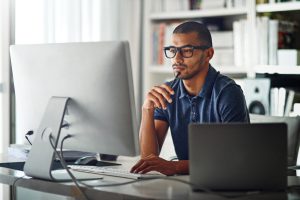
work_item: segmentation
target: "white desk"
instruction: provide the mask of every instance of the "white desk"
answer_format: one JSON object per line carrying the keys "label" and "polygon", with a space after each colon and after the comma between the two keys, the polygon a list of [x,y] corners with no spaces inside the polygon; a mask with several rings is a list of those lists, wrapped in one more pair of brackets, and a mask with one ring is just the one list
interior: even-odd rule
{"label": "white desk", "polygon": [[[149,180],[151,181],[139,182],[127,185],[110,187],[101,187],[91,188],[83,187],[83,189],[89,198],[90,200],[97,199],[107,199],[111,200],[116,199],[186,199],[223,199],[221,197],[203,193],[193,192],[188,185],[182,183],[166,180]],[[25,177],[16,181],[15,186],[26,188],[37,191],[61,195],[65,196],[74,197],[77,191],[73,183],[72,182],[62,183],[47,181]],[[299,191],[299,195],[297,191],[288,193],[273,193],[251,196],[244,197],[241,199],[296,199],[296,198],[300,199],[300,189]],[[4,168],[0,168],[0,182],[4,184],[12,185],[17,178],[24,176],[24,173],[20,171]],[[91,181],[86,183],[102,184],[126,182],[129,180],[124,178],[105,176],[103,180]],[[131,158],[119,157],[118,162],[124,164],[120,167],[125,168],[131,167],[136,162],[137,158],[133,159]],[[14,161],[18,161],[12,158],[8,159],[2,157],[1,162]],[[180,179],[188,180],[189,176],[179,176]],[[293,179],[295,182],[299,181],[298,177]]]}

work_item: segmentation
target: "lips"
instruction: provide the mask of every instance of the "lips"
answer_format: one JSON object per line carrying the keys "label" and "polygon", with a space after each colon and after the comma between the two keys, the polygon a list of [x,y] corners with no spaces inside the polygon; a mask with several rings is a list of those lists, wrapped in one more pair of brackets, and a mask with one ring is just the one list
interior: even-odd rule
{"label": "lips", "polygon": [[172,65],[173,70],[183,70],[188,67],[185,65]]}
{"label": "lips", "polygon": [[184,70],[186,67],[185,65],[174,65],[172,66],[173,70],[178,71]]}

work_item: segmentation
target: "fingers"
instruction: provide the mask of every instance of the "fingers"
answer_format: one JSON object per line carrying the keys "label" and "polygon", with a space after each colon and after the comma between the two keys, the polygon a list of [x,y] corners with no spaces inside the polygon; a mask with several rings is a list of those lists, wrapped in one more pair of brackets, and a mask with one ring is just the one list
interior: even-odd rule
{"label": "fingers", "polygon": [[136,168],[134,172],[133,170],[133,173],[141,173],[142,174],[146,172],[143,172],[144,170],[150,167],[152,167],[156,164],[154,162],[148,161],[144,161],[141,165]]}
{"label": "fingers", "polygon": [[150,155],[145,158],[140,160],[131,170],[130,172],[133,173],[138,173],[143,174],[147,173],[151,171],[156,171],[167,175],[174,174],[176,173],[174,172],[169,170],[169,168],[173,168],[169,166],[169,162],[166,161],[162,159],[157,156],[153,155]]}
{"label": "fingers", "polygon": [[164,85],[160,86],[157,86],[153,88],[154,90],[155,91],[162,95],[166,101],[167,100],[170,104],[172,102],[171,95],[171,94],[166,88],[165,90],[166,86]]}
{"label": "fingers", "polygon": [[159,167],[154,165],[155,166],[148,166],[143,168],[140,172],[141,174],[145,174],[152,171],[158,171],[161,169]]}
{"label": "fingers", "polygon": [[153,100],[155,105],[155,107],[159,108],[163,108],[165,109],[167,105],[165,99],[162,94],[158,92],[154,89],[152,89],[150,95],[151,100]]}
{"label": "fingers", "polygon": [[143,174],[147,173],[151,171],[159,171],[159,167],[156,165],[152,165],[148,163],[145,163],[145,162],[139,166],[138,167],[134,169],[133,167],[130,172],[133,173],[138,173]]}
{"label": "fingers", "polygon": [[165,84],[161,85],[161,87],[162,87],[166,90],[172,95],[176,94],[175,93],[173,89],[169,86]]}
{"label": "fingers", "polygon": [[166,109],[167,107],[167,102],[170,103],[172,103],[172,100],[171,95],[175,93],[174,92],[168,85],[164,84],[160,86],[156,86],[151,89],[147,96],[147,99],[154,103],[154,106],[158,108],[161,108]]}
{"label": "fingers", "polygon": [[152,154],[142,159],[133,167],[132,168],[130,172],[133,173],[138,173],[143,174],[147,173],[151,171],[156,171],[169,176],[170,175],[174,175],[177,173],[176,169],[176,165],[174,161],[167,161],[155,155]]}
{"label": "fingers", "polygon": [[132,173],[138,173],[143,169],[148,166],[153,164],[153,161],[150,160],[154,157],[152,154],[150,155],[145,158],[138,161],[137,164],[134,165],[130,171]]}
{"label": "fingers", "polygon": [[153,159],[155,160],[151,162],[143,160],[139,165],[134,167],[130,172],[133,173],[145,174],[152,171],[156,171],[166,175],[172,175],[176,174],[176,172],[171,165],[171,163],[160,159]]}
{"label": "fingers", "polygon": [[144,161],[143,160],[142,158],[141,160],[140,160],[131,168],[130,172],[133,173],[137,173],[135,171],[141,166]]}
{"label": "fingers", "polygon": [[150,91],[147,96],[147,99],[154,103],[154,107],[159,108],[164,108],[164,107],[159,100],[160,99],[156,97],[158,96],[153,95]]}

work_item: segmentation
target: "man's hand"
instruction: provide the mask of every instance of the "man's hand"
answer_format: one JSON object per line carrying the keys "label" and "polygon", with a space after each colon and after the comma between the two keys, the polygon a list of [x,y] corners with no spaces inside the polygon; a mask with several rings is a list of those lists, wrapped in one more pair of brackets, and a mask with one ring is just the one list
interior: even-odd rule
{"label": "man's hand", "polygon": [[177,173],[176,170],[176,162],[172,161],[167,161],[153,154],[152,154],[144,158],[137,162],[138,163],[134,166],[132,168],[130,172],[133,173],[139,173],[144,174],[151,171],[156,171],[166,175],[174,175]]}
{"label": "man's hand", "polygon": [[166,109],[167,105],[167,102],[171,103],[172,102],[171,95],[175,94],[174,93],[173,89],[167,85],[166,84],[162,84],[164,85],[154,87],[148,92],[145,100],[143,106],[144,109],[148,109],[161,108]]}

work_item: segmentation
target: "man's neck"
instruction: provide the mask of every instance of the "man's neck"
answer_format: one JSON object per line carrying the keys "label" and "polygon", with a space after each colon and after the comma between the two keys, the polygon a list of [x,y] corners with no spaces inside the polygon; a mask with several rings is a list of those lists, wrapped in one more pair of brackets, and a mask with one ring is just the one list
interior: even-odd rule
{"label": "man's neck", "polygon": [[208,65],[201,71],[200,71],[198,75],[188,80],[183,80],[184,85],[188,93],[192,96],[197,96],[200,92],[201,91],[203,86],[205,82],[206,77],[209,69],[209,65]]}

